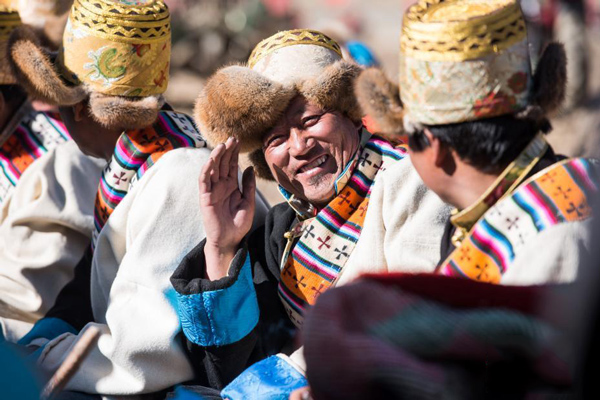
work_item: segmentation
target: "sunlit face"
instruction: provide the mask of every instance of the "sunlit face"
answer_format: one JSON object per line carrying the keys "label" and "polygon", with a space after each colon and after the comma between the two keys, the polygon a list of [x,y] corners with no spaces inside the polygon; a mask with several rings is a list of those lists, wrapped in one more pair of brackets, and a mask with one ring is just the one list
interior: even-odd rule
{"label": "sunlit face", "polygon": [[334,183],[358,149],[360,140],[359,135],[360,123],[355,123],[338,111],[326,111],[299,96],[292,101],[276,126],[267,133],[263,140],[263,148],[266,161],[273,175],[279,184],[288,191],[318,207],[326,205],[335,195]]}

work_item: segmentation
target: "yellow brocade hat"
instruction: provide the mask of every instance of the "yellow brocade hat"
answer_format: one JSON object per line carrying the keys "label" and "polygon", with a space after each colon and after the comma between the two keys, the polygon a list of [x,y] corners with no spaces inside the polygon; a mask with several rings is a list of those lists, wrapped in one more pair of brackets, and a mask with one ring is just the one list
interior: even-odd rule
{"label": "yellow brocade hat", "polygon": [[89,98],[89,111],[101,125],[117,129],[135,129],[151,125],[156,119],[164,100],[162,96],[168,86],[171,42],[170,17],[167,6],[160,0],[75,0],[71,9],[58,55],[54,58],[41,44],[41,40],[34,30],[25,26],[13,30],[8,45],[8,57],[14,73],[31,97],[57,106],[70,106]]}
{"label": "yellow brocade hat", "polygon": [[2,0],[0,3],[0,77],[0,85],[16,84],[16,78],[12,72],[8,61],[6,57],[8,39],[13,30],[21,25],[21,20],[16,9],[12,8],[9,1]]}
{"label": "yellow brocade hat", "polygon": [[457,123],[519,112],[527,106],[532,85],[532,76],[524,18],[517,0],[422,0],[409,8],[405,14],[401,36],[400,83],[405,122],[430,125]]}
{"label": "yellow brocade hat", "polygon": [[109,95],[139,97],[161,94],[166,91],[169,75],[170,51],[171,41],[169,12],[163,1],[153,0],[142,1],[110,0],[75,0],[63,38],[63,46],[59,54],[59,63],[63,77],[75,84],[85,83],[92,91]]}

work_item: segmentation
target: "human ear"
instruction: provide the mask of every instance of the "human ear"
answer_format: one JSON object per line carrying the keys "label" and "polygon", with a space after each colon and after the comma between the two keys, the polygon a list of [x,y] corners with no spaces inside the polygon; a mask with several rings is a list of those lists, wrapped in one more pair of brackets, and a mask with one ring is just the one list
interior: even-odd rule
{"label": "human ear", "polygon": [[87,115],[86,116],[87,112],[86,104],[84,102],[80,102],[73,105],[72,108],[73,113],[73,117],[76,122],[80,122],[84,120]]}

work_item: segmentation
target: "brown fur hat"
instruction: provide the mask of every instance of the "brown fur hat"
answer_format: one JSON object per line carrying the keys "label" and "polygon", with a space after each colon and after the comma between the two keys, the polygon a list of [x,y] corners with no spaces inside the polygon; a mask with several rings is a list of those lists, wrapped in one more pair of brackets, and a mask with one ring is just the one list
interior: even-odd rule
{"label": "brown fur hat", "polygon": [[379,133],[390,136],[403,134],[403,118],[404,112],[400,98],[398,86],[389,80],[381,69],[375,68],[369,68],[361,73],[354,86],[356,97],[365,115],[369,115],[373,119],[377,126]]}
{"label": "brown fur hat", "polygon": [[542,126],[546,126],[545,131],[549,130],[550,126],[547,117],[558,111],[565,99],[567,79],[567,73],[566,69],[567,61],[566,53],[563,45],[556,42],[551,42],[546,47],[543,52],[533,77],[533,85],[530,97],[530,103],[525,109],[517,114],[517,118],[528,119],[532,119],[538,121]]}
{"label": "brown fur hat", "polygon": [[211,146],[225,142],[230,135],[239,140],[242,152],[251,152],[250,160],[256,168],[257,176],[267,179],[273,179],[262,153],[262,139],[265,133],[275,125],[294,97],[300,95],[322,108],[340,111],[354,121],[359,121],[363,115],[353,93],[353,82],[361,71],[359,66],[340,60],[326,67],[319,76],[293,85],[285,85],[272,80],[249,68],[241,65],[227,66],[217,71],[207,82],[196,102],[194,115],[201,132]]}
{"label": "brown fur hat", "polygon": [[352,90],[353,81],[360,72],[360,67],[341,60],[324,69],[318,77],[293,85],[284,85],[274,81],[247,67],[240,65],[227,66],[217,71],[207,82],[197,100],[194,114],[201,132],[212,146],[225,142],[229,136],[236,137],[240,142],[242,152],[250,152],[262,147],[262,136],[275,125],[293,98],[300,95],[324,109],[334,109],[342,112],[355,121],[361,118],[362,114]]}
{"label": "brown fur hat", "polygon": [[226,141],[229,136],[234,136],[239,140],[242,152],[254,151],[262,146],[262,136],[268,128],[274,126],[287,107],[290,101],[296,94],[294,88],[285,87],[281,84],[272,81],[249,68],[239,65],[234,65],[219,69],[208,81],[197,100],[194,114],[200,130],[211,146],[215,146]]}
{"label": "brown fur hat", "polygon": [[89,98],[90,110],[93,117],[105,127],[119,129],[134,129],[149,126],[156,120],[158,113],[164,102],[162,96],[154,96],[143,98],[132,98],[117,96],[106,96],[87,89],[85,85],[73,85],[65,81],[54,62],[55,57],[42,46],[40,38],[32,28],[24,25],[14,30],[9,39],[7,49],[9,62],[13,71],[19,82],[26,90],[30,97],[57,106],[70,106]]}

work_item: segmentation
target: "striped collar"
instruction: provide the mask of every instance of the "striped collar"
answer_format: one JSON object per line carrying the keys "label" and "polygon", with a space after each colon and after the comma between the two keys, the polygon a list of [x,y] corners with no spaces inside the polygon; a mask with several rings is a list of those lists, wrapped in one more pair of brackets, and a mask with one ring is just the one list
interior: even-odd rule
{"label": "striped collar", "polygon": [[454,209],[451,216],[450,221],[457,228],[451,240],[455,246],[459,246],[468,233],[475,224],[497,201],[513,192],[516,188],[528,175],[542,157],[549,147],[548,143],[540,132],[534,138],[514,161],[501,173],[493,184],[481,195],[477,201],[470,206],[462,210]]}

